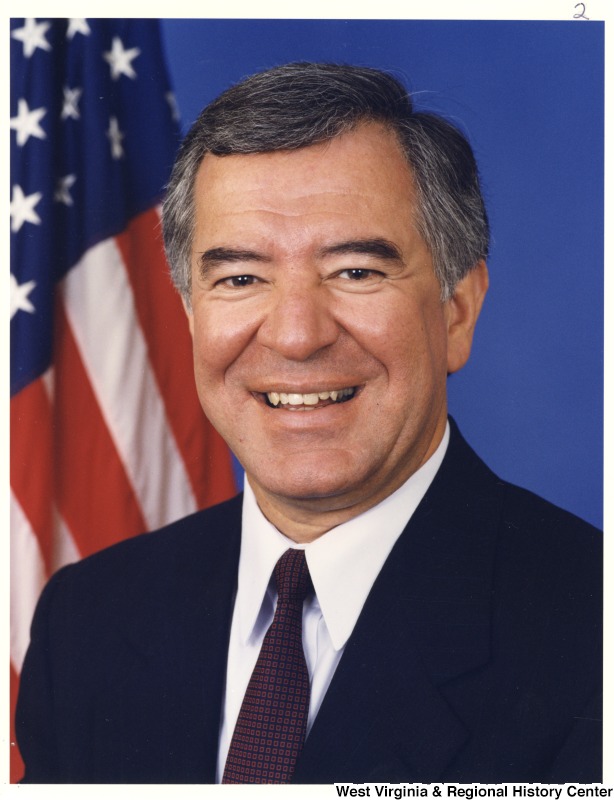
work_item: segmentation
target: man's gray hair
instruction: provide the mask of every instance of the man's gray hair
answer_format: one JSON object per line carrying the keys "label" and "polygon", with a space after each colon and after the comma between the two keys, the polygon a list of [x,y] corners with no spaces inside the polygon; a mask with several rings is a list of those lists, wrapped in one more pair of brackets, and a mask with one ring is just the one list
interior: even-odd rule
{"label": "man's gray hair", "polygon": [[393,76],[372,68],[322,63],[292,63],[255,74],[224,92],[203,110],[184,140],[174,166],[163,208],[164,242],[174,284],[189,304],[191,287],[191,255],[195,218],[194,184],[199,166],[207,152],[218,156],[292,150],[327,141],[367,122],[379,122],[395,133],[411,169],[417,192],[417,205],[414,221],[432,256],[436,275],[441,285],[443,301],[451,297],[457,284],[488,253],[489,225],[480,187],[477,166],[469,143],[459,130],[437,115],[416,111],[405,87]]}

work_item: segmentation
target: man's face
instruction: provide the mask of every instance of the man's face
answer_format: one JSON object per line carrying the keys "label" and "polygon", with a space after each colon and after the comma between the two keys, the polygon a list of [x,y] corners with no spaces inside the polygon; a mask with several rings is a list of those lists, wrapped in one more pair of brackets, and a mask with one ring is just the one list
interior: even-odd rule
{"label": "man's face", "polygon": [[196,381],[203,409],[243,465],[262,506],[279,501],[322,511],[348,509],[348,517],[389,495],[431,455],[441,438],[446,422],[446,375],[460,365],[454,334],[457,317],[453,301],[442,305],[429,251],[414,225],[415,192],[411,175],[394,136],[380,125],[368,124],[323,144],[295,151],[221,157],[205,156],[195,186],[196,215],[192,262],[192,306],[189,316],[193,338]]}

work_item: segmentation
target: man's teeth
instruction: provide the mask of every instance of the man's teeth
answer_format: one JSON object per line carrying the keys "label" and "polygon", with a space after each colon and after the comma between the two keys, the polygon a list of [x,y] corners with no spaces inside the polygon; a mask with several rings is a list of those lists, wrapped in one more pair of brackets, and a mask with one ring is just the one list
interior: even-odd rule
{"label": "man's teeth", "polygon": [[340,402],[352,396],[355,392],[355,387],[315,393],[298,394],[300,393],[268,392],[266,396],[270,404],[274,406],[284,405],[293,406],[315,406],[322,401],[331,400],[334,402]]}

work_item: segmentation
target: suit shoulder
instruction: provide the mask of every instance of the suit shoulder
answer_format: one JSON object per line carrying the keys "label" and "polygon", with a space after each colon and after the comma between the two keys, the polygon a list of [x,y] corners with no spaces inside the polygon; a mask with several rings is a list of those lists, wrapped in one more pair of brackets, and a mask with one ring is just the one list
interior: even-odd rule
{"label": "suit shoulder", "polygon": [[471,503],[477,508],[489,504],[500,510],[500,519],[505,529],[519,537],[524,535],[533,538],[537,533],[542,540],[553,536],[560,540],[576,541],[584,547],[590,542],[600,542],[601,532],[589,523],[528,490],[502,479],[492,471],[464,440],[454,421],[450,418],[451,430],[450,444],[441,470],[443,486],[447,496],[455,492],[463,504]]}
{"label": "suit shoulder", "polygon": [[574,649],[591,654],[599,649],[603,575],[603,538],[600,531],[588,523],[532,493],[514,485],[501,482],[503,501],[497,544],[495,584],[503,606],[517,609],[512,616],[528,630],[533,626],[540,628],[544,637],[558,636],[562,641],[575,642]]}
{"label": "suit shoulder", "polygon": [[[503,587],[509,580],[510,592],[519,591],[517,581],[521,580],[523,597],[540,595],[547,606],[556,591],[559,597],[577,597],[578,593],[598,598],[602,576],[602,536],[600,531],[585,521],[527,490],[501,479],[491,471],[463,439],[456,426],[452,424],[452,435],[448,452],[441,469],[441,480],[436,496],[437,504],[447,508],[445,522],[456,529],[460,524],[468,536],[481,538],[484,548],[492,547],[497,567],[495,579]],[[481,530],[482,534],[474,534],[475,529]]]}
{"label": "suit shoulder", "polygon": [[111,603],[125,601],[125,595],[135,595],[139,592],[155,591],[159,593],[172,590],[181,581],[195,580],[239,558],[242,499],[240,495],[221,504],[192,514],[156,530],[127,539],[61,569],[51,579],[46,590],[47,594],[68,594],[73,601],[75,597],[83,597],[86,604]]}
{"label": "suit shoulder", "polygon": [[501,523],[512,537],[537,537],[545,542],[547,546],[590,548],[600,552],[602,541],[602,534],[600,530],[572,513],[561,508],[528,490],[507,482],[498,480],[503,499]]}

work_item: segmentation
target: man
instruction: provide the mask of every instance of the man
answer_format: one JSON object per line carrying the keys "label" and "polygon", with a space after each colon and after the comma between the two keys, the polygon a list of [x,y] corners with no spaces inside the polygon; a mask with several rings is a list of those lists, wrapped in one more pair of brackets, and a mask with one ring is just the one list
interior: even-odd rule
{"label": "man", "polygon": [[165,203],[165,240],[174,280],[183,298],[193,340],[196,381],[202,406],[246,469],[245,494],[233,501],[120,545],[57,574],[39,604],[23,675],[17,722],[28,781],[107,782],[526,782],[597,781],[600,775],[600,539],[590,525],[495,477],[470,449],[447,414],[446,378],[465,364],[487,285],[488,226],[473,156],[464,136],[441,118],[416,112],[400,83],[375,69],[296,63],[261,73],[230,89],[204,110],[181,147]]}

